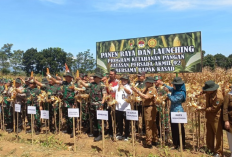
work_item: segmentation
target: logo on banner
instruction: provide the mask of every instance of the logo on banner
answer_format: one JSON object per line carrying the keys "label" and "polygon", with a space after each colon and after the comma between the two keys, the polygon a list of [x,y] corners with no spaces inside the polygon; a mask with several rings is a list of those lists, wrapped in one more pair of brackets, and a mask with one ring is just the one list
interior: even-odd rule
{"label": "logo on banner", "polygon": [[149,47],[154,48],[157,44],[157,43],[156,39],[153,39],[153,38],[149,40],[148,43]]}
{"label": "logo on banner", "polygon": [[132,40],[129,40],[129,46],[131,50],[134,48],[134,40],[130,39]]}
{"label": "logo on banner", "polygon": [[138,43],[138,47],[140,48],[144,48],[145,46],[145,41],[143,40],[139,40]]}

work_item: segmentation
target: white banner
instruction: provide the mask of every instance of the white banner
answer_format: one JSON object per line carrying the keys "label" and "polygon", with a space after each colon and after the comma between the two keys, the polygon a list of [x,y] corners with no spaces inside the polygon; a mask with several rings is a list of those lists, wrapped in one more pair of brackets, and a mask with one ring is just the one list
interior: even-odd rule
{"label": "white banner", "polygon": [[97,111],[97,119],[100,120],[108,120],[108,111],[98,110]]}
{"label": "white banner", "polygon": [[36,114],[36,106],[28,106],[27,109],[27,113],[30,114]]}
{"label": "white banner", "polygon": [[171,112],[171,123],[187,123],[187,113],[185,112]]}
{"label": "white banner", "polygon": [[68,108],[68,117],[79,117],[79,108]]}
{"label": "white banner", "polygon": [[15,112],[21,112],[21,105],[19,104],[15,104]]}
{"label": "white banner", "polygon": [[129,120],[133,120],[138,121],[138,111],[136,110],[126,110],[126,119]]}
{"label": "white banner", "polygon": [[44,119],[49,119],[49,111],[47,110],[41,110],[41,118]]}

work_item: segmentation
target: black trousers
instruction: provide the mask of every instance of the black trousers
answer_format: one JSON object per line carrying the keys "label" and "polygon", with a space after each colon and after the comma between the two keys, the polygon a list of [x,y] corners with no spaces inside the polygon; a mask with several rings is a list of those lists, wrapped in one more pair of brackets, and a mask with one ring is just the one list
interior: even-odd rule
{"label": "black trousers", "polygon": [[[178,123],[171,123],[172,138],[174,146],[180,146],[179,132]],[[185,133],[184,124],[181,124],[182,139],[182,143],[184,149],[185,147]]]}
{"label": "black trousers", "polygon": [[111,107],[110,107],[107,109],[108,113],[108,122],[109,128],[108,133],[109,135],[113,135],[113,131],[112,122],[111,111]]}
{"label": "black trousers", "polygon": [[[138,112],[138,116],[142,115],[141,116],[143,115],[142,120],[143,120],[142,125],[143,123],[142,128],[142,132],[145,133],[146,133],[145,121],[144,116],[142,113],[142,105],[140,105],[136,107],[136,102],[135,105],[134,109],[136,109],[137,107]],[[139,131],[139,126],[138,128],[139,124],[139,121],[138,121],[136,122],[135,123],[136,133],[140,132]]]}
{"label": "black trousers", "polygon": [[130,133],[129,128],[130,121],[128,120],[126,120],[126,112],[124,111],[116,111],[117,127],[119,129],[117,129],[120,135],[122,136],[123,134],[123,120],[125,123],[125,129],[124,133],[125,131],[125,135],[126,139],[128,137]]}

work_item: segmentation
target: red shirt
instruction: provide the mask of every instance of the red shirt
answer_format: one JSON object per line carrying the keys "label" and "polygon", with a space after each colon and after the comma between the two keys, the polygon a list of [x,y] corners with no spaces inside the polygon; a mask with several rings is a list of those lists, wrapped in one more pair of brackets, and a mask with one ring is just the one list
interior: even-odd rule
{"label": "red shirt", "polygon": [[[118,80],[116,78],[115,81],[109,81],[109,85],[110,83],[112,87],[119,85],[118,84]],[[110,93],[107,87],[107,94],[111,94],[111,95],[114,99],[115,97],[116,92],[111,91]]]}

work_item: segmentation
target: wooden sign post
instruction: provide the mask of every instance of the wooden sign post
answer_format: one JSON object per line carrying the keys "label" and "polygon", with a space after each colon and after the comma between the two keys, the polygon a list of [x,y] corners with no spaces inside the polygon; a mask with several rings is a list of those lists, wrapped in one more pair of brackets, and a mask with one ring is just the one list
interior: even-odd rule
{"label": "wooden sign post", "polygon": [[30,114],[31,114],[31,126],[32,140],[32,146],[33,144],[33,133],[34,123],[34,119],[33,121],[34,117],[33,114],[36,114],[36,106],[28,106],[27,109],[27,113]]}
{"label": "wooden sign post", "polygon": [[75,132],[76,134],[75,125],[75,117],[78,118],[79,116],[79,108],[68,108],[68,117],[72,118],[71,117],[73,118],[73,130],[74,144],[74,152],[76,152],[76,137],[75,139],[76,135]]}

